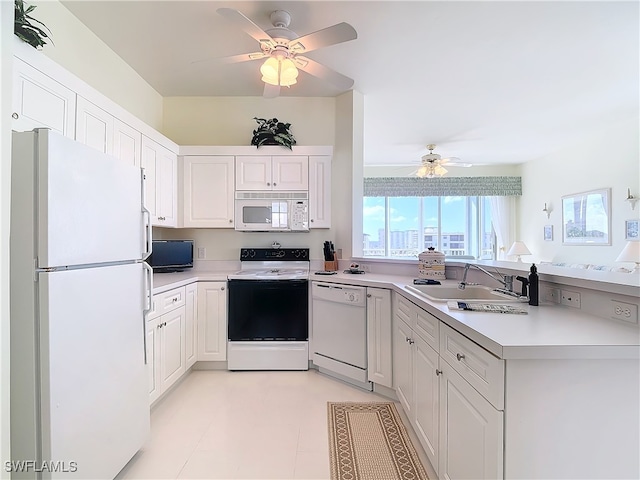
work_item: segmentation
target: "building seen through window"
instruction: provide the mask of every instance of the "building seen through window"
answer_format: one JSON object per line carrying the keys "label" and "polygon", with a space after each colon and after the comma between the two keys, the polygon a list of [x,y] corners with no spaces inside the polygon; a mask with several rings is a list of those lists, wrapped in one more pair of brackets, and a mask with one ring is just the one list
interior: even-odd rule
{"label": "building seen through window", "polygon": [[495,235],[491,223],[491,209],[488,197],[364,197],[363,212],[363,257],[417,258],[418,254],[430,247],[432,247],[450,257],[461,256],[483,259],[495,259]]}

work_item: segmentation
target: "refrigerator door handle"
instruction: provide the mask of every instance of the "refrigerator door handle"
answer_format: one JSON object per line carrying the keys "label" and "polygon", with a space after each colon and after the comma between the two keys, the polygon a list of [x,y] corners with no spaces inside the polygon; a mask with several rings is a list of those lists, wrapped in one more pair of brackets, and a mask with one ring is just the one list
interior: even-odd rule
{"label": "refrigerator door handle", "polygon": [[146,274],[146,278],[147,292],[145,292],[145,305],[148,305],[143,311],[143,340],[144,360],[145,366],[148,362],[147,360],[146,329],[147,315],[151,312],[153,303],[153,269],[145,262],[141,262]]}
{"label": "refrigerator door handle", "polygon": [[142,256],[142,259],[145,260],[151,255],[152,251],[152,227],[151,212],[146,208],[145,203],[146,194],[145,181],[145,169],[141,167],[141,199],[142,211],[144,219],[145,241],[145,249]]}

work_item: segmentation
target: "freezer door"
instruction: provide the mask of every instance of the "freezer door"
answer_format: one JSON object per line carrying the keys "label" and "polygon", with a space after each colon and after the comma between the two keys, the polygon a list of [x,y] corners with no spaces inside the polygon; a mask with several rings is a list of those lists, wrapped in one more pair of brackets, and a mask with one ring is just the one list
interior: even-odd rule
{"label": "freezer door", "polygon": [[37,244],[38,267],[51,267],[100,263],[140,259],[145,248],[142,206],[142,178],[140,169],[48,130],[37,130],[37,189],[38,203],[36,240]]}
{"label": "freezer door", "polygon": [[39,274],[39,311],[41,388],[41,425],[43,461],[75,461],[78,469],[73,478],[114,478],[144,443],[149,433],[149,402],[146,366],[144,362],[144,326],[143,313],[144,277],[142,264],[138,263]]}

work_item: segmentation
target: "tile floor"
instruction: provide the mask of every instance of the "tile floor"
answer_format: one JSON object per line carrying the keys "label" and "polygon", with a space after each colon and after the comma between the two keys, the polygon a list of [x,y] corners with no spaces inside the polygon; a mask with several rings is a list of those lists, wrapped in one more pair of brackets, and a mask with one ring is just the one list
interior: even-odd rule
{"label": "tile floor", "polygon": [[[350,386],[313,370],[300,372],[255,372],[193,371],[151,411],[151,437],[143,448],[118,475],[120,479],[330,479],[327,418],[327,401],[389,401],[386,397]],[[413,444],[420,449],[415,439]]]}

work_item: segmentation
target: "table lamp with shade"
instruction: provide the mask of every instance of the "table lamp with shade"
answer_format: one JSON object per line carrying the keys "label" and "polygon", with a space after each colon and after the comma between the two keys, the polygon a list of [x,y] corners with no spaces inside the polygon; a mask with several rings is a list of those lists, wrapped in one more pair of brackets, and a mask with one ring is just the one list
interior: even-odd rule
{"label": "table lamp with shade", "polygon": [[507,253],[508,257],[514,255],[517,257],[516,262],[522,262],[521,255],[531,255],[531,253],[525,244],[521,241],[515,241],[512,245]]}
{"label": "table lamp with shade", "polygon": [[628,241],[616,259],[616,262],[624,262],[635,263],[635,269],[633,270],[635,273],[640,272],[640,241]]}

